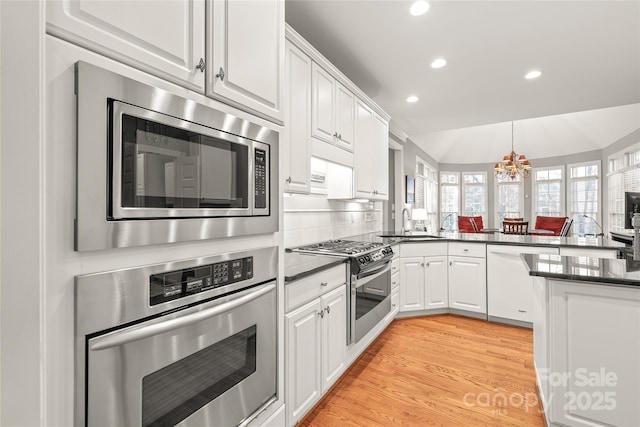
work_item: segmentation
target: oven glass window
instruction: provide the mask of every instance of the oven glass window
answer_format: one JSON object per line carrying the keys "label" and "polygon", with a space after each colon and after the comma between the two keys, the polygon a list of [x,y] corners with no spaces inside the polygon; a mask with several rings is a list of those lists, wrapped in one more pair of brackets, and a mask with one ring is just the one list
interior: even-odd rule
{"label": "oven glass window", "polygon": [[142,383],[142,426],[172,426],[180,422],[252,374],[256,371],[256,341],[257,327],[254,325],[232,336],[144,377]]}
{"label": "oven glass window", "polygon": [[249,195],[248,182],[249,148],[244,145],[200,134],[186,130],[123,114],[122,119],[122,208],[209,208],[214,209],[247,208]]}
{"label": "oven glass window", "polygon": [[356,308],[355,319],[357,320],[364,316],[371,311],[383,301],[390,293],[390,273],[387,272],[371,280],[363,279],[367,282],[363,285],[356,288]]}

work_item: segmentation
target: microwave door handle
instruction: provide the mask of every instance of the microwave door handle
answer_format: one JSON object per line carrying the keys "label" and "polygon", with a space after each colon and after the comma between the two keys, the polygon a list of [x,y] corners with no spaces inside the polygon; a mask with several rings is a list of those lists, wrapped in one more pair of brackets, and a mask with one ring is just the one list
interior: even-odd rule
{"label": "microwave door handle", "polygon": [[98,351],[126,344],[130,342],[146,338],[196,323],[232,310],[240,306],[258,298],[270,292],[276,288],[275,284],[270,284],[251,293],[217,306],[163,322],[139,328],[112,334],[104,337],[95,339],[89,349],[93,351]]}
{"label": "microwave door handle", "polygon": [[390,265],[391,261],[387,261],[380,267],[376,268],[376,269],[358,276],[358,280],[359,279],[369,278],[371,276],[383,274],[385,272],[384,270],[390,269]]}

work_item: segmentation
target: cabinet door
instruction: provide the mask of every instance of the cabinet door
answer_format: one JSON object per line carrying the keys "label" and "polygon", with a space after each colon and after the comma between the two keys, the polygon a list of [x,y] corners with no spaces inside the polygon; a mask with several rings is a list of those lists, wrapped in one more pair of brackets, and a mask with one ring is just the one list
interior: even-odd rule
{"label": "cabinet door", "polygon": [[46,7],[47,32],[73,43],[191,89],[202,92],[204,87],[204,72],[196,67],[205,57],[205,3],[199,0],[169,1],[159,0],[139,1],[75,0],[47,1]]}
{"label": "cabinet door", "polygon": [[427,257],[424,259],[425,269],[425,309],[448,308],[448,268],[446,256],[436,256],[434,257]]}
{"label": "cabinet door", "polygon": [[324,311],[322,333],[322,393],[326,392],[329,388],[342,373],[345,369],[346,339],[347,318],[346,285],[332,291],[321,297],[322,303],[322,308]]}
{"label": "cabinet door", "polygon": [[336,131],[338,135],[335,141],[337,145],[349,151],[353,151],[354,137],[354,96],[349,90],[336,81],[335,91],[336,89],[336,116],[335,120],[336,124]]}
{"label": "cabinet door", "polygon": [[372,131],[374,127],[374,120],[373,111],[364,103],[356,98],[355,111],[355,131],[354,154],[354,177],[356,197],[360,197],[369,199],[375,197],[373,192],[375,180],[373,176],[375,172],[374,168],[377,153],[374,149],[375,145],[372,144]]}
{"label": "cabinet door", "polygon": [[377,200],[387,200],[388,196],[389,176],[388,177],[389,163],[389,153],[388,124],[386,120],[374,113],[374,117],[372,131],[372,137],[373,165],[371,178],[373,181],[374,198]]}
{"label": "cabinet door", "polygon": [[210,47],[208,51],[211,65],[207,67],[207,94],[223,101],[280,124],[283,124],[284,76],[284,0],[209,0],[208,5],[209,14],[207,37]]}
{"label": "cabinet door", "polygon": [[285,333],[286,349],[286,395],[287,425],[294,425],[320,398],[322,390],[321,370],[322,366],[321,339],[321,319],[320,314],[322,310],[320,298],[318,298],[286,315],[286,329]]}
{"label": "cabinet door", "polygon": [[549,379],[551,402],[551,421],[562,425],[573,426],[640,426],[640,406],[637,401],[640,394],[640,295],[638,289],[561,281],[548,281],[550,309],[549,328],[550,369],[546,374],[552,373]]}
{"label": "cabinet door", "polygon": [[421,257],[413,257],[409,258],[400,258],[400,311],[407,311],[424,309],[424,290],[425,276],[424,259]]}
{"label": "cabinet door", "polygon": [[312,136],[329,143],[334,143],[336,131],[335,120],[335,79],[315,63],[313,63],[312,68]]}
{"label": "cabinet door", "polygon": [[486,260],[481,258],[449,256],[449,307],[457,309],[475,312],[486,313]]}
{"label": "cabinet door", "polygon": [[286,79],[285,106],[286,122],[283,155],[283,172],[282,176],[285,180],[285,191],[299,193],[309,193],[310,189],[311,121],[311,59],[299,49],[287,41],[286,46]]}

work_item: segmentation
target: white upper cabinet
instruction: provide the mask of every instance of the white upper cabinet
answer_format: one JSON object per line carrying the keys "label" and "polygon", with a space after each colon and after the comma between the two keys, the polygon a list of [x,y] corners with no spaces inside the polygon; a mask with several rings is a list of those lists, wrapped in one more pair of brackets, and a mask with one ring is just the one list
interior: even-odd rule
{"label": "white upper cabinet", "polygon": [[294,45],[287,41],[286,46],[286,66],[285,114],[286,120],[282,169],[282,176],[285,181],[284,191],[295,193],[310,193],[311,119],[311,59]]}
{"label": "white upper cabinet", "polygon": [[354,131],[354,95],[332,76],[314,62],[312,72],[312,136],[321,140],[335,145],[348,151],[353,151]]}
{"label": "white upper cabinet", "polygon": [[354,170],[355,189],[356,197],[378,200],[387,200],[388,196],[388,124],[386,120],[376,114],[370,107],[360,100],[356,98],[355,115]]}
{"label": "white upper cabinet", "polygon": [[209,58],[206,75],[206,91],[208,95],[277,123],[283,124],[284,81],[285,65],[284,55],[285,49],[284,26],[284,0],[214,0],[208,2],[207,49]]}
{"label": "white upper cabinet", "polygon": [[205,77],[205,4],[203,0],[184,0],[114,1],[92,0],[56,0],[46,2],[47,32],[75,44],[193,90],[203,92]]}

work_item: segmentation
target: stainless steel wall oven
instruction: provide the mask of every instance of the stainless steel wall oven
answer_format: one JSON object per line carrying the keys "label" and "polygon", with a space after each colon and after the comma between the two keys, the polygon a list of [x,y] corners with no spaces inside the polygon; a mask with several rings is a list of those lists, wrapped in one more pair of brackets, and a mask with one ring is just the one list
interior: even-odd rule
{"label": "stainless steel wall oven", "polygon": [[272,179],[272,172],[278,172],[278,133],[270,129],[83,62],[76,65],[76,83],[78,118],[78,149],[76,250],[89,250],[274,232],[278,227],[277,196],[277,179]]}
{"label": "stainless steel wall oven", "polygon": [[76,425],[151,426],[234,426],[246,423],[276,398],[277,389],[276,300],[277,248],[256,250],[76,277]]}

